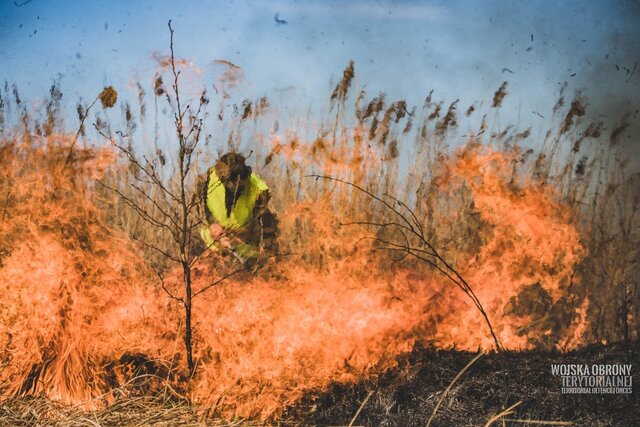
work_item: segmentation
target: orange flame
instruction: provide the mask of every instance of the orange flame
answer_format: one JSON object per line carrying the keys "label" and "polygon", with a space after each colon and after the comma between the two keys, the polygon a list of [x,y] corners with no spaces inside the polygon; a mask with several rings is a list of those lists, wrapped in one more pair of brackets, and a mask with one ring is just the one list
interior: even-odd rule
{"label": "orange flame", "polygon": [[[463,185],[470,190],[473,202],[482,223],[481,247],[465,268],[464,274],[497,327],[498,336],[507,349],[522,350],[545,344],[545,340],[557,340],[566,331],[549,329],[546,309],[568,294],[567,289],[574,277],[574,267],[586,254],[581,245],[571,209],[556,201],[558,197],[551,188],[541,187],[534,182],[516,183],[513,176],[515,157],[475,143],[471,143],[457,151],[452,165],[446,171],[446,189],[459,188]],[[442,344],[472,349],[478,347],[489,349],[494,345],[476,314],[470,307],[456,313],[455,318],[445,321],[438,330],[438,335],[444,334]],[[520,301],[520,293],[535,293],[530,299],[548,298],[547,305],[533,308],[525,315],[522,304],[536,304],[529,300]],[[455,326],[464,325],[464,332],[446,337]],[[544,338],[553,332],[553,337]]]}
{"label": "orange flame", "polygon": [[[290,203],[280,216],[283,236],[302,223],[309,232],[306,242],[297,242],[298,256],[281,260],[258,275],[225,282],[194,299],[194,353],[199,366],[188,391],[192,399],[228,415],[272,417],[309,390],[322,390],[333,382],[348,383],[393,367],[397,356],[410,350],[416,342],[467,349],[492,348],[493,342],[473,305],[443,278],[421,266],[406,264],[390,269],[382,256],[371,256],[369,244],[359,243],[370,232],[360,229],[336,230],[339,220],[332,197],[347,197],[350,193],[329,191],[321,198]],[[125,354],[143,354],[170,367],[166,378],[176,380],[171,373],[181,353],[181,309],[162,292],[126,237],[106,226],[92,201],[91,176],[101,172],[114,156],[108,151],[84,150],[69,171],[60,168],[68,149],[68,138],[56,135],[40,146],[26,143],[5,144],[2,155],[2,189],[11,188],[0,230],[8,255],[0,259],[0,352],[3,368],[0,372],[0,392],[3,396],[41,392],[66,401],[82,401],[116,386],[105,372]],[[549,306],[565,296],[573,275],[572,266],[585,255],[569,211],[555,200],[553,192],[532,182],[514,184],[511,179],[513,156],[471,143],[447,160],[438,179],[440,197],[467,189],[481,224],[477,250],[470,261],[458,251],[457,263],[483,304],[505,348],[522,349],[550,343],[564,350],[579,344],[585,329],[587,300],[577,302],[576,317],[566,327],[552,326],[540,311],[548,307],[522,309],[526,293],[547,298]],[[214,260],[205,257],[195,268],[195,289],[201,288],[219,274]],[[442,228],[456,222],[442,217]],[[315,257],[317,262],[301,262],[307,257]]]}

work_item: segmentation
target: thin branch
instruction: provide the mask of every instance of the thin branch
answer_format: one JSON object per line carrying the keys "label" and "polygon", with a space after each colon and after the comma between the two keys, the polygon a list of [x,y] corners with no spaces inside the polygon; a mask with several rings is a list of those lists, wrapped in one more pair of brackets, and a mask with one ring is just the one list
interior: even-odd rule
{"label": "thin branch", "polygon": [[352,427],[354,424],[357,418],[366,404],[369,400],[373,393],[373,391],[370,391],[365,398],[352,418],[349,424],[348,423],[348,427]]}
{"label": "thin branch", "polygon": [[112,137],[106,134],[94,123],[94,127],[99,134],[110,142],[116,148],[125,154],[130,163],[137,167],[137,169],[141,171],[152,180],[151,184],[157,185],[159,189],[160,189],[174,201],[179,202],[178,197],[168,190],[162,182],[159,177],[156,176],[155,169],[152,164],[145,159],[149,168],[151,168],[151,172],[137,160],[135,156],[131,151],[114,141]]}
{"label": "thin branch", "polygon": [[174,219],[174,216],[168,213],[152,198],[141,188],[132,183],[131,187],[138,191],[141,195],[154,205],[162,215],[170,221],[174,227],[178,228],[178,225]]}
{"label": "thin branch", "polygon": [[194,298],[201,294],[205,292],[212,287],[215,286],[228,279],[235,275],[240,274],[238,273],[249,271],[248,267],[243,266],[242,268],[238,269],[226,274],[218,279],[210,283],[200,290],[194,293],[192,298]]}
{"label": "thin branch", "polygon": [[71,160],[74,148],[77,143],[80,134],[84,126],[84,123],[89,114],[90,109],[95,105],[99,98],[99,95],[87,108],[81,118],[79,126],[74,137],[74,139],[69,149],[69,152],[63,165],[62,171],[63,173]]}
{"label": "thin branch", "polygon": [[360,225],[373,226],[382,227],[380,228],[395,226],[399,229],[414,233],[414,231],[405,225],[395,222],[383,222],[385,223],[380,222],[368,221],[352,221],[348,222],[341,222],[337,225],[342,226]]}
{"label": "thin branch", "polygon": [[151,249],[156,251],[161,254],[168,259],[174,262],[179,263],[180,259],[172,255],[168,252],[159,248],[156,246],[147,242],[144,240],[132,234],[129,234],[130,236],[133,240],[138,242]]}
{"label": "thin branch", "polygon": [[515,423],[519,423],[531,425],[535,425],[558,426],[571,426],[575,424],[573,422],[561,421],[547,421],[543,420],[523,419],[514,419],[504,418],[505,422]]}
{"label": "thin branch", "polygon": [[140,206],[132,199],[124,194],[119,190],[106,184],[99,180],[97,180],[98,184],[114,192],[138,213],[139,217],[155,227],[161,228],[165,228],[173,234],[173,230],[167,224],[156,218],[148,212],[147,213],[146,209]]}
{"label": "thin branch", "polygon": [[383,199],[377,196],[371,192],[358,185],[351,182],[334,177],[314,174],[310,175],[306,175],[305,177],[309,177],[317,179],[324,179],[344,184],[352,187],[364,193],[375,200],[381,203],[394,213],[405,222],[406,222],[409,229],[413,230],[413,227],[410,221],[407,220],[398,210]]}
{"label": "thin branch", "polygon": [[470,367],[481,357],[484,356],[482,352],[476,356],[461,369],[453,379],[445,390],[442,394],[435,407],[425,427],[430,427],[431,424],[436,415],[436,414],[444,399],[449,391],[455,383],[464,373]]}
{"label": "thin branch", "polygon": [[162,288],[169,297],[174,300],[181,303],[182,304],[184,304],[184,300],[181,298],[177,297],[174,295],[166,288],[163,276],[160,272],[153,269],[160,281],[161,285]]}
{"label": "thin branch", "polygon": [[487,423],[483,426],[486,427],[490,427],[493,423],[506,416],[514,413],[515,408],[521,404],[522,404],[522,401],[518,401],[518,402],[505,409],[499,413],[495,414],[488,419]]}
{"label": "thin branch", "polygon": [[[308,175],[316,180],[320,178],[348,185],[362,192],[382,204],[399,218],[403,224],[394,222],[380,222],[356,221],[346,224],[372,225],[380,227],[386,227],[395,226],[402,234],[407,244],[403,245],[377,238],[372,240],[391,246],[393,250],[404,250],[418,259],[423,261],[443,274],[457,286],[470,298],[485,320],[498,351],[502,350],[501,344],[481,303],[471,287],[457,270],[442,257],[434,246],[425,238],[422,224],[413,211],[408,206],[398,199],[385,193],[385,195],[401,207],[408,211],[411,217],[411,222],[406,216],[387,201],[360,186],[345,180],[328,176],[316,175]],[[414,248],[408,245],[408,239],[403,230],[416,237],[419,241],[421,246],[426,247],[429,251],[418,248]],[[434,258],[434,260],[425,258],[424,254]]]}
{"label": "thin branch", "polygon": [[240,273],[250,271],[256,267],[266,264],[269,260],[273,258],[291,255],[292,254],[275,254],[261,259],[257,261],[255,265],[251,266],[244,266],[241,268],[233,271],[212,282],[193,294],[193,298],[205,292],[212,287],[217,285],[227,279],[231,277]]}
{"label": "thin branch", "polygon": [[398,204],[409,212],[416,227],[420,232],[420,236],[424,241],[424,232],[422,223],[419,221],[416,215],[412,209],[407,205],[403,202],[396,198],[386,193],[385,194],[386,196],[391,198],[395,200]]}

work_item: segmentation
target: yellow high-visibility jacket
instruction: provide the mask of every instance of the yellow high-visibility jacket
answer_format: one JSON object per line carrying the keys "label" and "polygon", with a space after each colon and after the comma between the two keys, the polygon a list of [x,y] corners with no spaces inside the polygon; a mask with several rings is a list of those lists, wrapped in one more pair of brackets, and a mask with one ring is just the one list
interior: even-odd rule
{"label": "yellow high-visibility jacket", "polygon": [[[217,176],[215,172],[214,168],[210,168],[206,189],[206,194],[205,205],[213,220],[226,230],[236,230],[248,224],[253,219],[253,212],[258,198],[262,192],[268,190],[268,187],[264,181],[254,173],[251,174],[249,181],[237,199],[228,217],[225,203],[226,195],[225,187]],[[217,245],[210,233],[208,227],[204,226],[200,229],[200,234],[207,248],[217,249]],[[235,248],[238,254],[245,257],[250,257],[255,255],[256,248],[251,245],[246,244],[242,244]]]}

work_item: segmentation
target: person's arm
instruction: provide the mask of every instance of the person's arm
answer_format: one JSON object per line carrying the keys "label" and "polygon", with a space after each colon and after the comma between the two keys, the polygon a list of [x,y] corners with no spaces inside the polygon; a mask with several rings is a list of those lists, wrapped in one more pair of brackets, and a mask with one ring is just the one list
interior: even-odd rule
{"label": "person's arm", "polygon": [[268,191],[264,191],[259,196],[254,209],[254,216],[258,221],[261,227],[263,236],[266,238],[271,238],[275,237],[277,230],[277,220],[274,214],[269,209],[268,205],[270,198]]}
{"label": "person's arm", "polygon": [[265,247],[269,248],[273,246],[277,231],[278,222],[276,217],[270,210],[268,206],[270,195],[267,189],[258,196],[253,212],[252,235],[258,238],[258,243],[262,243]]}

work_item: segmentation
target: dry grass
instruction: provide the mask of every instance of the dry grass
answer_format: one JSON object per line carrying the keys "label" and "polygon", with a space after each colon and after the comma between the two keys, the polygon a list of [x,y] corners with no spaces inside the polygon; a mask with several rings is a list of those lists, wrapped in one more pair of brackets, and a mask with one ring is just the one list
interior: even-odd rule
{"label": "dry grass", "polygon": [[[64,405],[46,398],[33,397],[28,398],[4,400],[0,404],[0,426],[16,426],[83,427],[87,426],[104,427],[164,426],[169,427],[177,426],[184,427],[240,427],[265,426],[262,422],[246,420],[226,421],[210,417],[203,417],[204,411],[196,406],[164,399],[148,397],[126,398],[117,400],[107,407],[91,411],[78,407]],[[276,425],[286,426],[285,422]]]}
{"label": "dry grass", "polygon": [[[229,150],[251,152],[252,167],[270,184],[273,210],[282,216],[296,209],[301,217],[280,229],[279,245],[281,252],[299,254],[298,262],[323,268],[345,255],[342,245],[319,245],[310,236],[337,231],[337,222],[391,220],[388,212],[364,195],[332,183],[305,178],[309,174],[331,175],[357,184],[376,195],[390,194],[402,200],[425,226],[427,236],[450,262],[463,271],[490,234],[491,225],[483,221],[469,186],[447,186],[449,168],[465,136],[460,134],[457,101],[446,106],[429,95],[422,107],[409,108],[403,100],[389,101],[384,93],[368,98],[366,93],[353,94],[348,91],[355,81],[355,64],[349,64],[330,98],[333,110],[323,119],[309,118],[301,125],[298,118],[290,120],[265,98],[239,101],[230,108],[225,100],[211,110],[218,111],[218,120],[205,121],[203,133],[210,135],[193,165],[198,174],[203,173],[219,153]],[[640,176],[636,166],[625,157],[627,147],[621,142],[628,118],[622,117],[607,128],[599,118],[590,118],[586,96],[580,95],[567,103],[564,86],[546,129],[519,129],[516,124],[503,127],[492,124],[508,95],[504,81],[493,96],[492,107],[484,111],[479,107],[468,110],[472,120],[483,113],[481,124],[467,140],[499,151],[513,163],[510,183],[514,197],[524,188],[552,189],[560,209],[578,229],[586,255],[576,267],[570,293],[561,303],[576,310],[589,294],[588,318],[592,319],[586,340],[590,342],[634,341],[638,336],[640,325],[638,313],[640,273],[636,267],[640,261],[640,197],[637,192]],[[123,106],[121,144],[135,147],[153,161],[170,186],[175,184],[175,171],[157,118],[164,98],[139,92],[139,117],[132,116],[130,105]],[[172,238],[168,230],[150,226],[126,202],[107,191],[101,194],[101,207],[110,223],[159,249],[170,246]],[[153,202],[163,198],[153,186],[139,186],[147,191],[148,200],[129,185],[136,182],[135,172],[122,165],[105,182],[153,212]],[[142,247],[146,260],[163,272],[169,268],[164,257],[149,247]],[[319,224],[304,213],[312,208],[333,224]],[[144,112],[152,99],[156,107],[155,118]],[[534,322],[550,323],[542,318],[553,307],[546,307]],[[34,119],[25,119],[29,127],[41,128]],[[536,344],[549,347],[555,337]],[[152,129],[156,132],[135,133],[135,129]],[[98,114],[97,122],[107,123],[107,119]],[[548,300],[550,295],[537,295],[540,300]]]}
{"label": "dry grass", "polygon": [[[496,227],[482,219],[470,185],[450,185],[451,166],[460,157],[455,152],[466,137],[458,132],[457,102],[446,104],[428,98],[421,108],[409,108],[403,100],[387,101],[384,93],[369,99],[364,92],[355,97],[348,92],[355,79],[354,65],[350,64],[332,95],[333,113],[307,126],[294,121],[286,125],[287,117],[265,99],[235,103],[233,112],[220,101],[215,119],[205,123],[206,133],[214,136],[198,152],[195,170],[203,173],[216,156],[229,149],[252,151],[253,167],[271,186],[273,208],[283,220],[279,241],[282,252],[297,254],[294,262],[322,270],[352,255],[355,249],[344,244],[344,235],[357,236],[362,230],[338,229],[337,224],[348,220],[389,221],[389,214],[369,198],[341,185],[304,178],[313,173],[335,176],[357,184],[380,197],[395,195],[425,224],[426,234],[452,263],[464,270]],[[573,312],[588,294],[591,303],[588,308],[589,328],[581,339],[585,342],[634,342],[639,333],[638,299],[640,230],[638,222],[640,176],[624,158],[625,117],[607,134],[597,121],[589,121],[584,99],[572,101],[568,109],[560,101],[555,115],[534,142],[531,130],[490,124],[507,95],[505,82],[494,95],[493,107],[468,139],[472,148],[476,144],[492,148],[511,161],[512,170],[506,187],[514,199],[530,187],[542,194],[548,187],[557,197],[552,204],[577,226],[588,255],[577,265],[566,295],[554,303],[546,291],[532,282],[520,296],[526,297],[526,314],[539,329],[556,331],[532,345],[551,349],[574,320]],[[12,425],[39,423],[46,425],[163,425],[203,425],[198,408],[159,399],[139,397],[115,401],[114,406],[91,413],[38,398],[4,401],[0,421]],[[148,97],[142,89],[138,98],[140,115],[136,119],[128,103],[122,100],[122,117],[110,120],[104,112],[96,112],[93,122],[101,130],[111,129],[121,145],[132,147],[150,158],[170,189],[176,186],[174,164],[162,131],[162,80],[159,76],[151,93],[156,107],[155,117],[145,114]],[[63,132],[59,89],[53,90],[45,112],[32,114],[15,90],[5,85],[1,112],[3,149],[10,146],[10,140],[19,134],[34,147],[40,139],[55,139],[55,131]],[[98,188],[91,193],[100,209],[100,221],[163,249],[173,239],[169,231],[151,227],[124,200]],[[135,172],[125,162],[115,165],[104,181],[152,211],[162,194],[132,189],[131,183],[139,183]],[[463,390],[453,388],[445,414],[447,420],[461,421],[467,410],[464,393],[476,398],[473,381]],[[374,406],[380,412],[369,420],[382,421],[404,397],[373,395],[360,417]],[[0,215],[3,221],[12,217],[11,209],[20,205],[10,181],[0,182]],[[161,272],[172,268],[158,252],[142,245],[145,260]],[[351,403],[334,402],[336,411],[344,409],[340,416],[327,419],[348,421],[356,411]],[[485,408],[480,399],[471,412],[482,415],[482,421],[503,407],[492,404]],[[382,267],[407,266],[425,272],[411,263],[389,261],[389,256],[376,258]],[[435,395],[422,397],[419,417],[435,403]],[[0,265],[13,249],[4,243],[0,250]],[[432,372],[456,367],[441,359],[442,366],[430,365]],[[552,271],[563,265],[561,257],[543,268]],[[88,131],[81,143],[91,144],[96,136]],[[472,117],[484,112],[476,107],[466,109]],[[514,295],[512,309],[523,309]],[[20,231],[12,231],[12,241],[19,241]],[[209,425],[230,425],[208,419]],[[55,214],[42,212],[53,223]],[[365,398],[365,392],[359,393],[357,403]],[[54,168],[64,157],[56,156]],[[543,389],[537,396],[544,401]],[[136,128],[155,131],[136,132]]]}
{"label": "dry grass", "polygon": [[[513,427],[547,425],[571,425],[585,427],[635,427],[640,413],[640,403],[633,394],[615,395],[561,394],[561,380],[551,375],[551,363],[627,363],[638,364],[638,357],[627,359],[623,346],[594,346],[569,353],[545,352],[515,352],[489,353],[468,367],[475,354],[461,351],[417,348],[401,360],[397,369],[351,386],[336,384],[326,392],[310,393],[297,405],[289,408],[287,415],[305,425],[339,425],[348,423],[365,397],[371,393],[371,397],[358,416],[357,423],[366,426],[390,427],[401,426],[426,426],[433,415],[430,426],[439,427],[460,427],[483,426],[492,418],[495,422],[491,425]],[[452,385],[452,380],[466,367],[466,371]]]}

